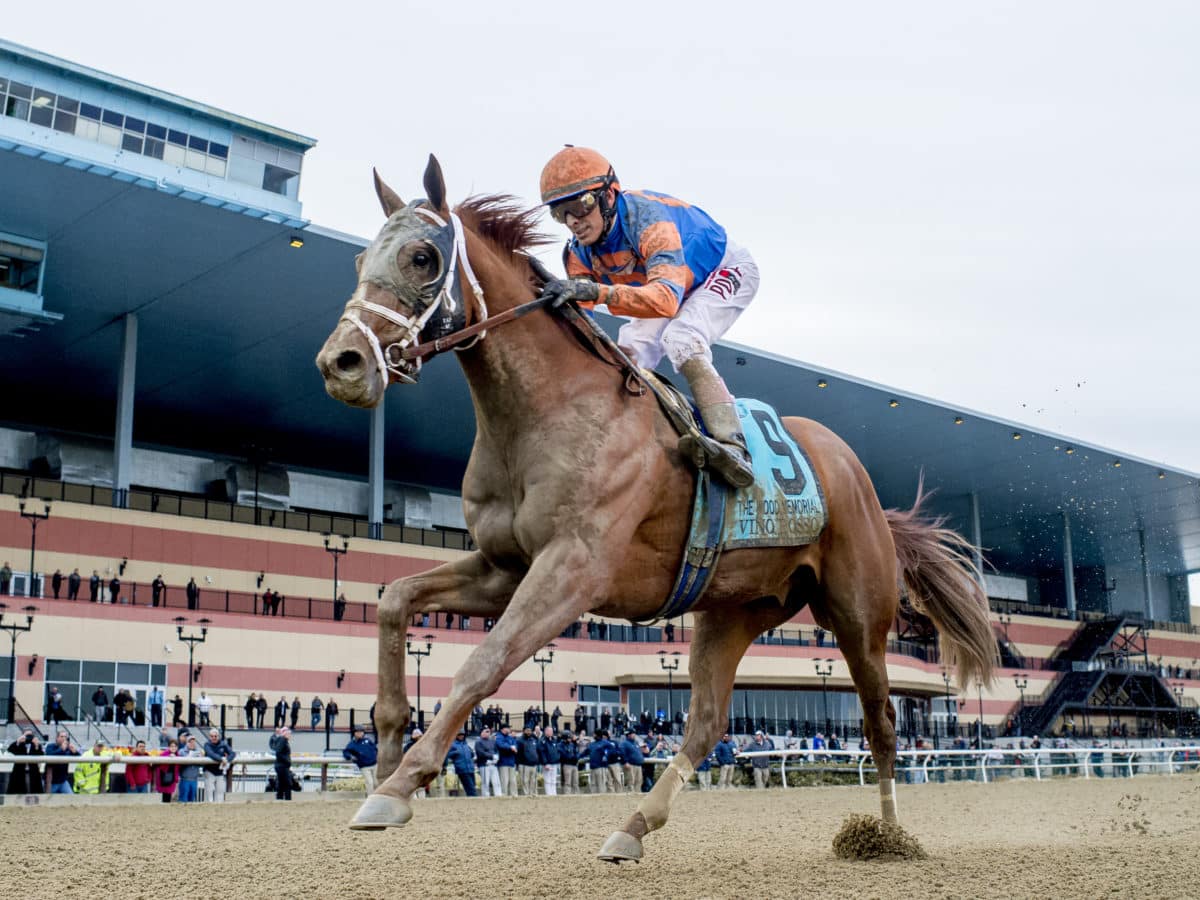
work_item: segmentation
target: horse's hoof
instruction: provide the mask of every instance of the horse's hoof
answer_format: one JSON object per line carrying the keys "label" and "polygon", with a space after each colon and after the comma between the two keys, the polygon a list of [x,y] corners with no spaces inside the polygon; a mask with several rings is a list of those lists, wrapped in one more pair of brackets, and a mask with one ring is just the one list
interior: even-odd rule
{"label": "horse's hoof", "polygon": [[605,842],[598,855],[598,859],[616,864],[626,861],[641,862],[643,851],[641,841],[624,831],[616,831]]}
{"label": "horse's hoof", "polygon": [[353,830],[382,830],[388,827],[399,827],[405,825],[412,817],[412,810],[408,802],[391,796],[377,793],[368,796],[348,825]]}

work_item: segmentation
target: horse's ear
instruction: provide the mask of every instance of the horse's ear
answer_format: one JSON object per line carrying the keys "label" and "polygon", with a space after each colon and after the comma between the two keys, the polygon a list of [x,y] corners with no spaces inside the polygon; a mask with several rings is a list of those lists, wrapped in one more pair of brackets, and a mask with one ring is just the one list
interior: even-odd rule
{"label": "horse's ear", "polygon": [[389,187],[384,183],[377,170],[373,168],[373,175],[376,192],[385,215],[389,217],[397,211],[405,207],[404,201]]}
{"label": "horse's ear", "polygon": [[434,209],[443,213],[447,211],[446,198],[446,190],[442,170],[439,163],[434,155],[430,154],[429,160],[424,175],[423,185],[431,205]]}

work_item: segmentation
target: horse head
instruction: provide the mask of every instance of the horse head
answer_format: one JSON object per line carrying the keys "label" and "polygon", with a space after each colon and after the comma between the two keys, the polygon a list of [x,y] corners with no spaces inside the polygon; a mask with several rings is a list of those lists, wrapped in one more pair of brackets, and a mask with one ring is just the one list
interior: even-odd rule
{"label": "horse head", "polygon": [[466,259],[462,224],[446,204],[446,190],[440,165],[431,154],[423,179],[428,198],[407,204],[374,172],[375,190],[387,220],[374,240],[356,259],[358,283],[335,329],[315,359],[330,396],[355,407],[376,407],[390,382],[417,383],[421,361],[403,358],[404,351],[421,340],[432,340],[461,328],[466,321],[466,308],[458,269],[461,262],[479,300],[481,294]]}

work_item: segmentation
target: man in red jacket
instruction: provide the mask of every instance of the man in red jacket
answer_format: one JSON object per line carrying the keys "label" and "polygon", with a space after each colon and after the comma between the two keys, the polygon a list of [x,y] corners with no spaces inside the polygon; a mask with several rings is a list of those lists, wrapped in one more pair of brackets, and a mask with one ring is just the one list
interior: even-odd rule
{"label": "man in red jacket", "polygon": [[[151,777],[151,767],[147,764],[127,763],[125,776],[128,793],[149,793]],[[145,741],[138,740],[130,757],[149,757]]]}

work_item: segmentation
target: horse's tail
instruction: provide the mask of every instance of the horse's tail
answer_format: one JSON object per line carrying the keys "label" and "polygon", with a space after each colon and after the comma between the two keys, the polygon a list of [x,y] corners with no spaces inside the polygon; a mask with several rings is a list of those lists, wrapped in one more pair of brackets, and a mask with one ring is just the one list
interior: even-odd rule
{"label": "horse's tail", "polygon": [[939,633],[942,658],[946,665],[956,667],[960,685],[966,687],[973,683],[990,684],[998,657],[998,648],[988,616],[988,604],[980,568],[975,559],[973,545],[955,531],[945,527],[945,517],[929,517],[920,508],[928,496],[919,483],[914,507],[906,511],[891,509],[884,512],[893,535],[902,578],[914,609],[930,617]]}

